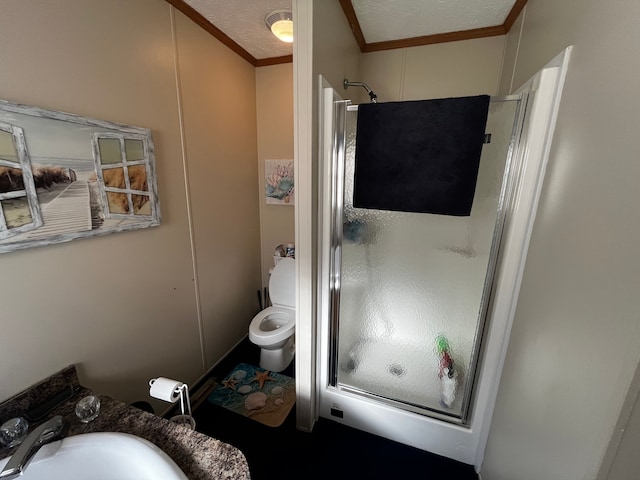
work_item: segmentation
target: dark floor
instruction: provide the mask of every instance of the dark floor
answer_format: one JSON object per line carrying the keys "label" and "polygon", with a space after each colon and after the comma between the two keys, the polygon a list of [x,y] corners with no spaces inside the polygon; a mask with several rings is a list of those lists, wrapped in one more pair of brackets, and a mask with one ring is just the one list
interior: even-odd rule
{"label": "dark floor", "polygon": [[[253,480],[325,478],[340,479],[393,479],[412,478],[427,479],[478,480],[473,467],[366,433],[323,418],[317,422],[312,433],[298,431],[295,426],[295,407],[280,427],[269,427],[213,404],[205,400],[193,411],[198,431],[233,445],[242,451],[247,459]],[[220,381],[239,363],[244,362],[258,366],[259,350],[246,339],[237,348],[218,364],[211,375]],[[293,364],[282,374],[294,377]]]}

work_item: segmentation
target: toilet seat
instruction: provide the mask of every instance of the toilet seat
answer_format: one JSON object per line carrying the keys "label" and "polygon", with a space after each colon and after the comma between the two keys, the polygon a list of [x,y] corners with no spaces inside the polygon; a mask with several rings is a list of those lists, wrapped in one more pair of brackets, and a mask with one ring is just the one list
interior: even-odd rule
{"label": "toilet seat", "polygon": [[295,328],[295,309],[283,306],[275,305],[266,308],[258,313],[252,320],[249,327],[249,337],[251,342],[259,346],[267,346],[276,344],[287,339],[292,335]]}

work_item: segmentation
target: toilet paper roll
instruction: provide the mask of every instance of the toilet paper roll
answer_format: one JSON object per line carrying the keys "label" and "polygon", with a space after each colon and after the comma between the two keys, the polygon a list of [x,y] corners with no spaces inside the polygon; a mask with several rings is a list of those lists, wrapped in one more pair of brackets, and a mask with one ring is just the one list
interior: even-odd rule
{"label": "toilet paper roll", "polygon": [[175,380],[163,377],[158,377],[158,378],[150,380],[150,396],[154,398],[172,403],[175,403],[180,397],[180,391],[184,383]]}

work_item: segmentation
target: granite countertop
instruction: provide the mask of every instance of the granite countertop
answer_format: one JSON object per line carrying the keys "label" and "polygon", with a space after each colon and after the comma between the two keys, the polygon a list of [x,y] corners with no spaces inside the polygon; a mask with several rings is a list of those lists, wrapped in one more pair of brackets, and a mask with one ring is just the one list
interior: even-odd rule
{"label": "granite countertop", "polygon": [[[0,423],[16,416],[21,416],[39,403],[64,387],[71,385],[74,389],[73,395],[48,413],[40,422],[30,424],[30,430],[35,426],[56,415],[61,415],[69,422],[69,430],[66,436],[95,432],[117,432],[133,434],[154,443],[172,458],[190,480],[239,479],[250,479],[248,463],[241,451],[230,445],[160,417],[106,396],[95,393],[79,384],[74,366],[70,366],[0,404]],[[75,404],[86,395],[96,395],[101,401],[100,415],[94,420],[86,424],[80,422],[75,413]],[[0,449],[0,459],[11,455],[15,449]]]}

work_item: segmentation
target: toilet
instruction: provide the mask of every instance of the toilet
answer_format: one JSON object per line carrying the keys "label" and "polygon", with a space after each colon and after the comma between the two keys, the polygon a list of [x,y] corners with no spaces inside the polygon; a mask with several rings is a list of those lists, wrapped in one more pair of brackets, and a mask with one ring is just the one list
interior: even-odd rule
{"label": "toilet", "polygon": [[261,348],[259,367],[274,372],[280,372],[287,368],[293,359],[295,347],[295,262],[293,258],[286,257],[280,259],[273,269],[269,281],[269,295],[272,305],[261,311],[252,319],[249,328],[249,338],[251,342]]}

